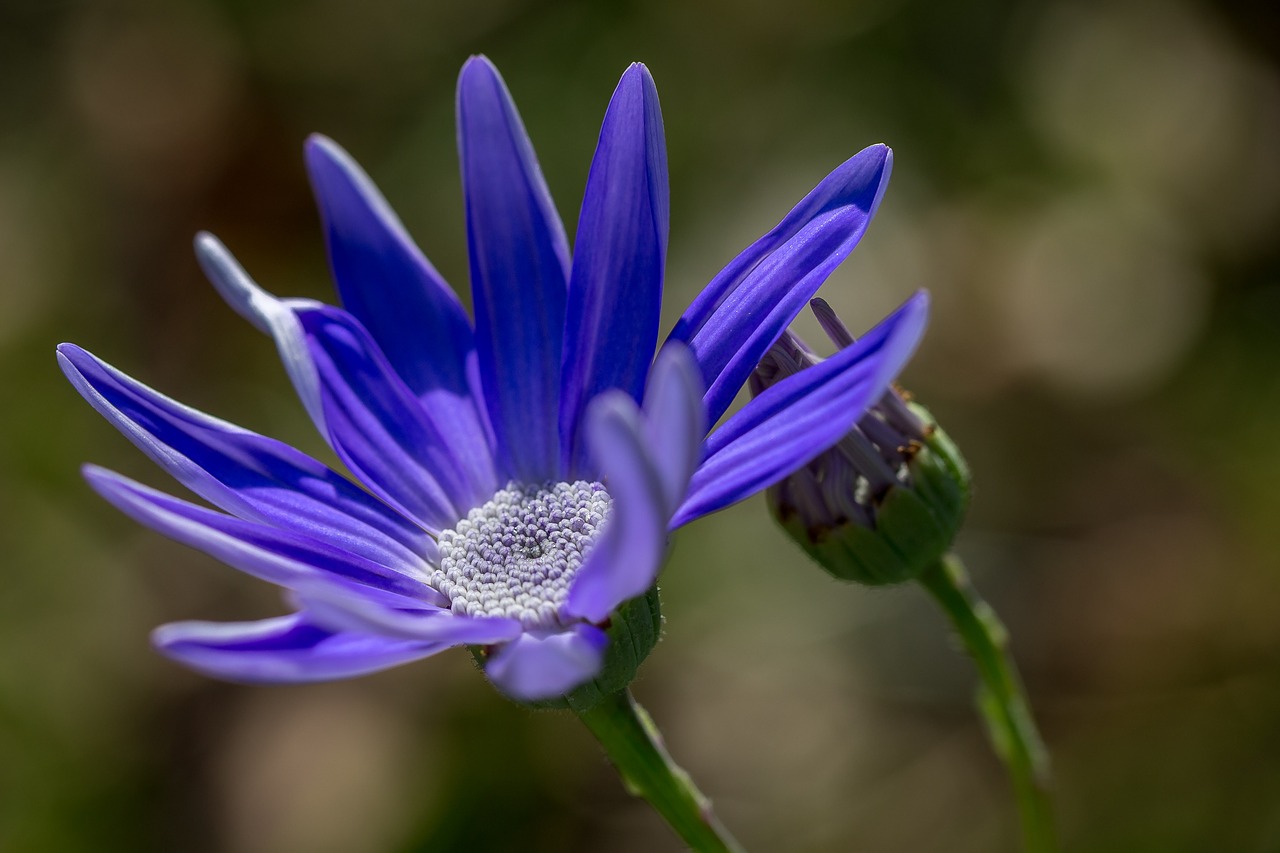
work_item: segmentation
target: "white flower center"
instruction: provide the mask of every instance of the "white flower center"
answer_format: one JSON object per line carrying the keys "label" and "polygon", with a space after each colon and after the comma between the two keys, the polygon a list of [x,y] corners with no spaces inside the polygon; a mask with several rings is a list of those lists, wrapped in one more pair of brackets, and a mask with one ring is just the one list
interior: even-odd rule
{"label": "white flower center", "polygon": [[520,620],[526,627],[555,627],[572,579],[598,537],[611,509],[611,497],[599,482],[576,481],[529,486],[511,482],[486,503],[474,509],[452,529],[441,532],[439,539],[440,566],[432,575],[432,585],[449,597],[455,615],[507,617]]}

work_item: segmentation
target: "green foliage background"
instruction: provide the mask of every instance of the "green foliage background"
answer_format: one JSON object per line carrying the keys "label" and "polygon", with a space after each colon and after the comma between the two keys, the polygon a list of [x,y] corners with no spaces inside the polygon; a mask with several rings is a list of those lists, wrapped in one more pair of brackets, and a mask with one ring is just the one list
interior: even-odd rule
{"label": "green foliage background", "polygon": [[[1280,353],[1280,75],[1280,22],[1267,4],[1129,0],[1111,3],[885,0],[558,2],[3,0],[0,4],[0,846],[5,851],[650,851],[679,849],[657,818],[626,795],[586,734],[569,716],[525,711],[498,698],[461,651],[360,681],[300,688],[247,688],[196,678],[149,651],[146,632],[164,620],[259,617],[282,612],[277,593],[138,527],[92,496],[77,469],[90,460],[165,487],[164,478],[77,397],[56,370],[53,345],[71,339],[182,401],[324,455],[266,341],[224,306],[196,271],[189,240],[198,228],[214,230],[273,292],[332,299],[299,148],[308,131],[331,134],[367,166],[440,270],[465,293],[466,261],[452,122],[455,73],[470,52],[488,53],[508,78],[571,232],[606,98],[628,61],[646,61],[662,93],[673,183],[667,324],[705,282],[837,163],[874,141],[895,147],[895,174],[877,223],[822,293],[860,329],[923,285],[935,293],[934,322],[904,382],[940,417],[975,469],[976,499],[961,551],[1008,624],[1056,764],[1065,846],[1085,852],[1280,850]],[[919,590],[843,587],[812,567],[769,521],[758,499],[681,531],[663,581],[666,633],[634,688],[730,827],[752,850],[991,851],[1017,844],[1010,797],[969,704],[974,676]]]}

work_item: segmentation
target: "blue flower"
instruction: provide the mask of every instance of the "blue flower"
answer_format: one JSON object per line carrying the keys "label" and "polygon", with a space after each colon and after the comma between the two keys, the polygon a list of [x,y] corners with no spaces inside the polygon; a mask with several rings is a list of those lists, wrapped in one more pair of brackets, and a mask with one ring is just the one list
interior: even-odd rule
{"label": "blue flower", "polygon": [[69,343],[58,348],[61,366],[80,393],[143,451],[216,510],[184,501],[97,467],[86,466],[86,478],[108,501],[147,526],[289,591],[295,613],[252,623],[175,623],[157,629],[153,641],[164,654],[205,673],[243,681],[288,682],[340,678],[371,672],[464,644],[481,650],[487,676],[506,694],[529,702],[560,696],[599,676],[620,608],[653,589],[673,529],[770,486],[835,442],[896,375],[921,336],[928,304],[920,293],[841,355],[776,386],[708,433],[766,352],[863,234],[884,192],[892,159],[886,146],[867,148],[831,173],[774,228],[730,263],[690,306],[656,355],[668,226],[667,167],[661,113],[651,76],[639,63],[625,71],[608,107],[587,181],[573,257],[528,139],[502,79],[487,59],[469,59],[458,80],[457,118],[475,321],[413,242],[372,183],[344,151],[323,136],[307,141],[306,160],[324,227],[331,267],[344,308],[270,295],[253,282],[215,238],[202,233],[195,243],[201,265],[231,306],[271,337],[309,414],[356,482],[285,444],[182,406]]}

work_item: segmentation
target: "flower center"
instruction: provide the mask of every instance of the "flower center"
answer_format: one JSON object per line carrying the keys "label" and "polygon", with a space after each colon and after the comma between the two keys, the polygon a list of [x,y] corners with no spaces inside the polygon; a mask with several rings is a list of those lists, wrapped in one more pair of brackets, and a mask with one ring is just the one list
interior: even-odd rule
{"label": "flower center", "polygon": [[474,509],[452,529],[441,532],[439,539],[440,567],[432,575],[432,585],[449,597],[455,615],[513,617],[528,627],[554,627],[573,578],[609,516],[611,499],[601,482],[578,481],[528,485],[511,482],[486,503]]}

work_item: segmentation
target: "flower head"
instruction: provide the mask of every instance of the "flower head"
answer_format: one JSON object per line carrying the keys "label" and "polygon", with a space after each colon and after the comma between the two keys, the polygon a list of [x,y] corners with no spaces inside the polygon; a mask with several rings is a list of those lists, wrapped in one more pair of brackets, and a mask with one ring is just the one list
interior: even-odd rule
{"label": "flower head", "polygon": [[781,382],[706,436],[763,355],[863,234],[885,189],[892,158],[884,145],[867,149],[834,170],[775,227],[728,265],[690,306],[656,355],[668,219],[667,167],[660,110],[651,75],[638,63],[625,71],[608,107],[589,174],[572,254],[519,117],[496,68],[479,56],[465,64],[458,83],[458,133],[469,251],[473,317],[419,250],[370,180],[344,151],[323,136],[308,140],[306,157],[342,307],[271,295],[251,280],[217,239],[202,233],[195,245],[202,267],[231,306],[273,339],[302,403],[355,482],[289,446],[185,407],[68,343],[58,349],[64,371],[84,397],[175,478],[218,509],[189,503],[96,467],[85,468],[88,480],[109,502],[156,530],[289,590],[295,613],[249,624],[179,623],[159,627],[153,639],[162,652],[208,674],[248,681],[304,681],[356,676],[465,644],[476,650],[490,679],[514,699],[541,702],[575,690],[609,692],[625,686],[658,637],[657,579],[671,530],[768,487],[840,438],[829,426],[832,413],[859,412],[882,395],[921,335],[927,302],[917,295],[850,350],[837,366]]}
{"label": "flower head", "polygon": [[[913,579],[947,552],[962,522],[969,498],[969,474],[960,452],[924,408],[913,402],[902,390],[891,386],[869,410],[855,410],[851,428],[846,414],[844,435],[831,447],[771,486],[767,492],[770,509],[787,532],[824,568],[837,577],[873,585],[896,583]],[[761,361],[749,383],[753,394],[763,398],[776,386],[819,369],[856,345],[854,337],[823,299],[813,299],[811,305],[820,325],[841,352],[825,363],[796,335],[785,332]]]}

